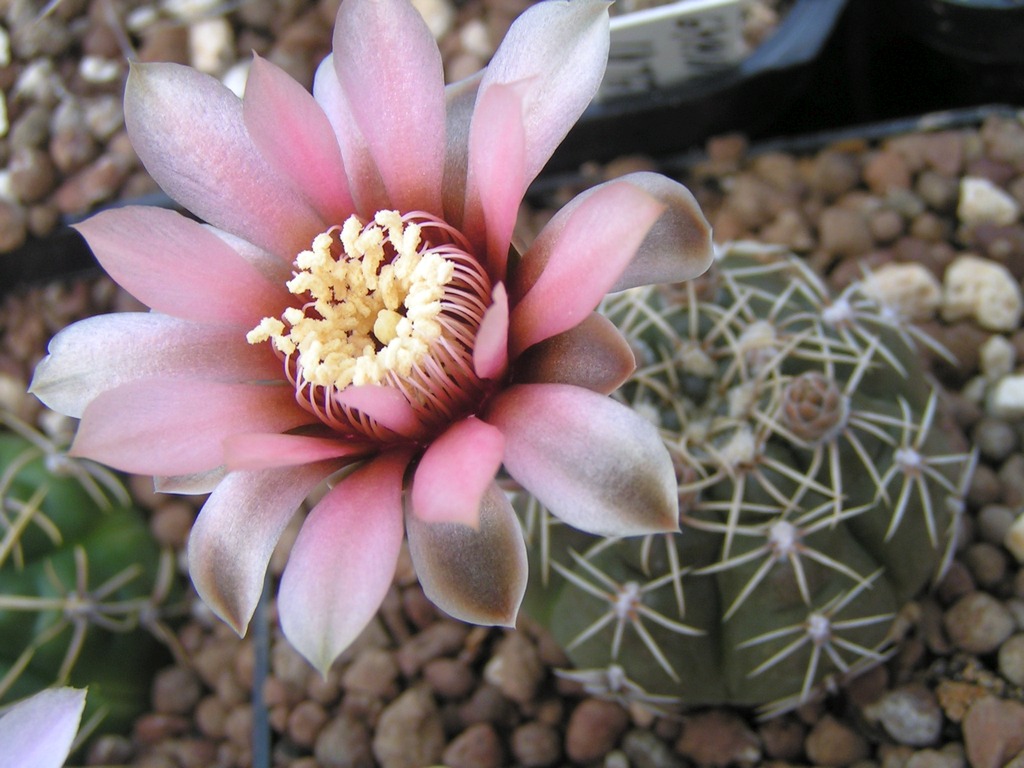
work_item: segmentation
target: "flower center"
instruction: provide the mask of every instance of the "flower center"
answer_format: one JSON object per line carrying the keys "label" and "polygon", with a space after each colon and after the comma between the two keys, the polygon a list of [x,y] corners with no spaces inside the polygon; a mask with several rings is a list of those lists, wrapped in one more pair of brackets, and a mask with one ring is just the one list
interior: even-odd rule
{"label": "flower center", "polygon": [[482,384],[473,372],[472,353],[476,332],[490,300],[491,283],[478,261],[467,253],[468,245],[458,230],[426,214],[380,211],[366,225],[355,216],[315,237],[311,249],[296,256],[294,277],[286,284],[289,291],[303,300],[301,306],[288,307],[279,318],[265,318],[245,336],[250,344],[270,341],[282,360],[300,403],[332,428],[379,438],[388,436],[381,427],[338,402],[337,395],[350,386],[377,385],[398,388],[428,428],[454,417],[480,394]]}

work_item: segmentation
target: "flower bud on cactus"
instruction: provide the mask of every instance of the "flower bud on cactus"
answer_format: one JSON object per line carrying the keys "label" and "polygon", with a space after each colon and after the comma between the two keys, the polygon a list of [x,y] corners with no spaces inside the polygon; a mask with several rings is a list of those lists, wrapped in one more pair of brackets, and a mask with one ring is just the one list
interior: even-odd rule
{"label": "flower bud on cactus", "polygon": [[914,346],[936,343],[864,294],[857,282],[835,298],[799,259],[756,246],[733,246],[703,279],[680,287],[631,290],[610,298],[603,309],[633,344],[639,367],[619,394],[658,426],[678,468],[681,532],[634,539],[600,539],[555,523],[533,499],[525,503],[525,523],[533,548],[527,611],[550,627],[579,670],[571,673],[595,693],[663,703],[751,705],[768,714],[797,706],[835,682],[886,659],[895,639],[894,619],[902,606],[942,572],[952,555],[973,460],[957,431],[944,428],[937,390],[924,373]]}
{"label": "flower bud on cactus", "polygon": [[153,636],[139,628],[162,634],[160,616],[173,583],[173,558],[157,546],[140,511],[130,506],[128,495],[116,476],[100,466],[69,457],[59,446],[9,415],[0,414],[0,451],[0,707],[49,687],[70,684],[89,689],[85,721],[106,730],[125,732],[148,704],[150,677],[165,654]]}

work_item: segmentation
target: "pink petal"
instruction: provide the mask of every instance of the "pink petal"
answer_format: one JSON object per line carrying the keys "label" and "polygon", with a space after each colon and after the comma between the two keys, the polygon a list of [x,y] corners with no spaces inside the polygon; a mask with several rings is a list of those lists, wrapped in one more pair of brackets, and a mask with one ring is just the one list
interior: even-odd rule
{"label": "pink petal", "polygon": [[249,345],[244,340],[245,328],[207,326],[154,313],[119,313],[85,319],[63,329],[50,342],[47,356],[37,365],[30,390],[51,409],[79,419],[88,403],[103,392],[144,377],[180,376],[213,381],[235,382],[280,379],[282,363],[263,345]]}
{"label": "pink petal", "polygon": [[214,469],[185,475],[159,476],[154,476],[154,490],[159,493],[193,495],[202,495],[211,493],[220,483],[227,474],[226,467],[221,466]]}
{"label": "pink petal", "polygon": [[640,285],[678,282],[694,278],[706,271],[714,257],[711,227],[693,196],[686,187],[660,174],[640,172],[618,178],[642,189],[665,205],[665,211],[651,227],[633,259],[611,290],[617,291]]}
{"label": "pink petal", "polygon": [[324,676],[335,659],[360,634],[376,613],[392,581],[403,537],[402,514],[403,477],[409,456],[403,452],[383,455],[349,475],[329,492],[308,516],[295,543],[281,581],[278,597],[278,608],[281,625],[287,638]]}
{"label": "pink petal", "polygon": [[517,275],[517,286],[537,275],[525,294],[514,306],[510,320],[511,354],[513,358],[531,345],[571,328],[587,317],[618,279],[635,254],[647,231],[663,210],[662,204],[638,188],[627,183],[614,183],[604,187],[574,206],[567,206],[558,212],[523,257],[520,266],[521,276]]}
{"label": "pink petal", "polygon": [[277,173],[290,178],[295,187],[304,193],[324,220],[341,223],[355,210],[347,184],[346,173],[337,139],[325,114],[311,94],[275,64],[257,55],[254,59],[249,74],[243,99],[243,119],[253,142]]}
{"label": "pink petal", "polygon": [[241,101],[217,80],[185,66],[167,63],[135,64],[131,68],[125,91],[125,121],[132,143],[148,172],[171,197],[201,219],[259,245],[289,262],[327,227],[300,192],[286,178],[275,172],[255,147],[244,126]]}
{"label": "pink petal", "polygon": [[481,498],[485,489],[492,483],[501,464],[504,440],[500,430],[474,417],[469,417],[452,425],[427,448],[416,470],[412,490],[412,510],[415,516],[426,522],[456,522],[477,528]]}
{"label": "pink petal", "polygon": [[591,391],[564,384],[515,385],[497,396],[485,418],[504,432],[506,439],[504,463],[508,472],[554,514],[573,527],[598,535],[621,536],[678,530],[678,490],[671,458],[655,427],[626,406]]}
{"label": "pink petal", "polygon": [[86,690],[63,687],[43,690],[16,704],[0,717],[0,764],[14,768],[60,768],[64,765],[78,730],[86,699]]}
{"label": "pink petal", "polygon": [[345,442],[339,439],[273,433],[253,434],[230,435],[224,442],[225,462],[229,470],[259,470],[299,465],[337,458],[365,455],[370,448],[365,444]]}
{"label": "pink petal", "polygon": [[382,426],[402,436],[413,437],[421,435],[423,431],[423,425],[415,410],[408,401],[397,389],[384,385],[351,385],[335,395],[335,399],[338,404],[351,408],[378,422]]}
{"label": "pink petal", "polygon": [[72,455],[84,456],[128,472],[157,475],[183,475],[212,469],[224,463],[223,442],[229,435],[250,432],[286,431],[310,422],[312,417],[295,404],[292,387],[225,383],[173,377],[151,377],[134,381],[102,393],[86,407],[72,449]]}
{"label": "pink petal", "polygon": [[419,12],[406,0],[346,0],[340,5],[334,35],[334,65],[353,116],[372,154],[393,207],[403,211],[423,210],[441,214],[440,185],[444,167],[445,127],[444,81],[441,56],[433,37]]}
{"label": "pink petal", "polygon": [[527,81],[529,85],[523,99],[523,121],[525,132],[525,181],[527,185],[537,175],[592,99],[604,75],[609,49],[609,31],[608,3],[598,0],[550,0],[530,7],[513,23],[487,68],[480,86],[478,103],[482,103],[488,90],[496,85]]}
{"label": "pink petal", "polygon": [[485,311],[478,329],[473,352],[474,372],[482,379],[495,379],[504,374],[508,361],[508,348],[509,310],[507,293],[503,283],[495,283],[492,293],[493,304]]}
{"label": "pink petal", "polygon": [[447,85],[445,89],[446,111],[446,147],[444,181],[442,189],[445,219],[461,230],[464,212],[469,164],[468,160],[470,128],[474,110],[478,88],[483,76],[483,69],[472,76],[453,84]]}
{"label": "pink petal", "polygon": [[470,129],[466,211],[462,231],[474,242],[486,245],[488,269],[493,279],[504,279],[509,245],[528,180],[525,175],[525,140],[522,110],[522,96],[528,84],[520,82],[506,85],[497,83],[480,95],[475,108]]}
{"label": "pink petal", "polygon": [[426,523],[414,515],[407,515],[406,520],[410,553],[424,593],[434,603],[452,617],[475,624],[513,626],[527,585],[528,567],[526,550],[519,522],[508,500],[496,484],[490,482],[483,496],[479,513],[479,524],[476,529],[456,523]]}
{"label": "pink petal", "polygon": [[629,344],[611,321],[597,313],[592,313],[578,325],[530,347],[518,358],[512,378],[518,383],[564,383],[586,388],[602,394],[609,394],[622,385],[635,369],[635,359]]}
{"label": "pink petal", "polygon": [[169,315],[209,323],[236,323],[252,328],[265,316],[278,316],[292,301],[283,283],[272,283],[223,241],[200,224],[173,211],[152,207],[131,206],[102,212],[76,225],[103,267],[114,280],[147,306]]}
{"label": "pink petal", "polygon": [[314,78],[313,95],[325,113],[339,143],[347,172],[349,186],[358,212],[367,220],[377,211],[389,208],[387,192],[367,143],[355,122],[347,97],[341,87],[334,61],[334,55],[329,55],[320,63]]}
{"label": "pink petal", "polygon": [[230,473],[224,478],[204,505],[192,528],[188,542],[189,573],[197,591],[205,603],[240,635],[244,635],[263,588],[268,563],[282,532],[302,502],[337,466],[333,461],[290,468]]}

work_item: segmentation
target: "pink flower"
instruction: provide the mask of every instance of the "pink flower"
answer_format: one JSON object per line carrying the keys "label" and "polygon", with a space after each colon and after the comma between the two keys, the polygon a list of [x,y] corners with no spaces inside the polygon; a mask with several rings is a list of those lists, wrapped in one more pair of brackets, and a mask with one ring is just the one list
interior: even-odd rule
{"label": "pink flower", "polygon": [[209,226],[165,210],[131,208],[102,213],[79,227],[108,273],[154,311],[92,318],[59,333],[36,373],[32,389],[47,405],[82,420],[72,451],[130,472],[158,475],[157,489],[174,492],[212,492],[191,533],[188,563],[203,600],[242,634],[251,618],[275,542],[303,499],[328,477],[335,483],[305,520],[279,588],[279,614],[286,636],[323,671],[373,617],[390,583],[404,534],[424,590],[441,609],[468,622],[512,625],[525,588],[527,562],[518,519],[494,479],[502,467],[566,523],[593,532],[618,536],[677,528],[676,484],[669,456],[652,425],[606,396],[633,370],[633,358],[621,335],[594,310],[604,293],[643,283],[688,279],[705,270],[711,258],[710,230],[689,192],[664,177],[641,172],[590,190],[566,205],[528,249],[509,248],[524,191],[590,101],[603,75],[609,42],[606,2],[549,0],[532,7],[514,25],[484,73],[445,89],[438,49],[421,17],[405,0],[344,0],[338,13],[333,54],[318,68],[312,96],[268,61],[256,57],[241,101],[215,80],[179,65],[135,65],[124,100],[127,127],[145,167],[169,194]]}

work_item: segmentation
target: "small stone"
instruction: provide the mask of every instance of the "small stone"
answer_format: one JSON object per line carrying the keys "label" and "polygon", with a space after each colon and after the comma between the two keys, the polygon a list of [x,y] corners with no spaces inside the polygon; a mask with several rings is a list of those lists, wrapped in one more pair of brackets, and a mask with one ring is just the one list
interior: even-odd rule
{"label": "small stone", "polygon": [[760,762],[762,755],[758,737],[736,713],[720,709],[712,709],[687,718],[681,735],[674,745],[677,753],[701,765],[722,767],[734,764],[754,764]]}
{"label": "small stone", "polygon": [[914,263],[889,263],[871,271],[863,281],[864,293],[882,305],[895,311],[903,318],[914,321],[931,319],[940,305],[942,296],[942,288],[937,278],[924,266]]}
{"label": "small stone", "polygon": [[807,756],[815,765],[828,766],[847,766],[866,758],[870,750],[865,739],[850,727],[829,715],[824,715],[814,726],[805,740],[805,749]]}
{"label": "small stone", "polygon": [[511,737],[511,749],[516,760],[526,768],[548,768],[556,764],[561,756],[561,740],[557,731],[549,725],[535,721],[530,721],[516,728]]}
{"label": "small stone", "polygon": [[430,661],[423,669],[423,676],[434,692],[445,699],[459,699],[463,698],[471,693],[476,683],[476,675],[466,664],[459,660],[444,658],[440,658]]}
{"label": "small stone", "polygon": [[965,760],[959,755],[933,749],[926,749],[915,752],[906,759],[903,768],[965,768]]}
{"label": "small stone", "polygon": [[972,705],[965,715],[962,725],[966,754],[971,768],[1000,768],[1024,749],[1024,705],[1016,701],[999,699],[993,696],[986,696]]}
{"label": "small stone", "polygon": [[497,687],[511,700],[524,705],[533,700],[544,676],[544,669],[539,657],[537,649],[525,633],[513,632],[505,635],[499,643],[492,657],[484,668],[484,678]]}
{"label": "small stone", "polygon": [[188,28],[188,44],[191,65],[197,70],[216,76],[222,75],[234,60],[234,34],[230,22],[223,15],[194,21]]}
{"label": "small stone", "polygon": [[290,739],[299,746],[309,748],[313,746],[320,731],[328,720],[328,715],[322,706],[315,701],[301,701],[290,713],[287,722],[287,732]]}
{"label": "small stone", "polygon": [[79,74],[84,81],[96,85],[104,85],[120,81],[123,73],[123,63],[119,60],[90,55],[85,55],[79,62]]}
{"label": "small stone", "polygon": [[1024,416],[1024,374],[1012,374],[1003,377],[994,383],[985,398],[985,411],[993,417],[1007,419],[1015,419]]}
{"label": "small stone", "polygon": [[982,587],[991,589],[1001,583],[1007,572],[1007,560],[1006,556],[1001,548],[986,542],[976,542],[971,544],[963,555],[965,561],[976,583]]}
{"label": "small stone", "polygon": [[424,19],[435,40],[440,40],[451,29],[455,19],[455,8],[449,0],[412,0],[412,4]]}
{"label": "small stone", "polygon": [[20,247],[26,241],[28,233],[27,226],[27,217],[24,208],[14,203],[0,199],[0,253],[12,251]]}
{"label": "small stone", "polygon": [[565,750],[568,757],[577,763],[590,763],[603,757],[614,748],[629,724],[628,714],[621,706],[613,702],[592,698],[584,700],[575,708],[570,716],[565,735]]}
{"label": "small stone", "polygon": [[1014,370],[1017,357],[1016,349],[1012,342],[1004,336],[998,334],[994,334],[985,341],[979,352],[979,364],[983,375],[990,381],[995,381],[1010,374]]}
{"label": "small stone", "polygon": [[1002,545],[1015,519],[1014,510],[1007,506],[1000,504],[987,504],[978,512],[978,534],[983,540],[996,545]]}
{"label": "small stone", "polygon": [[[1024,564],[1024,512],[1022,512],[1011,525],[1007,531],[1003,544],[1020,564]],[[1024,393],[1024,382],[1022,382],[1022,393]],[[1022,407],[1022,413],[1024,413],[1024,407]]]}
{"label": "small stone", "polygon": [[952,642],[960,649],[970,653],[984,654],[994,651],[1015,630],[1015,623],[1011,613],[1003,604],[985,592],[972,592],[958,600],[946,613],[943,618],[945,627]]}
{"label": "small stone", "polygon": [[984,328],[994,331],[1015,331],[1019,325],[1024,304],[1020,286],[1005,267],[992,261],[970,254],[965,254],[955,259],[945,272],[942,316],[947,322],[971,316]]}
{"label": "small stone", "polygon": [[1006,679],[1017,686],[1024,686],[1024,634],[1019,633],[1011,636],[1000,647],[998,653],[998,666],[1000,674]]}
{"label": "small stone", "polygon": [[438,762],[442,755],[445,745],[445,733],[439,710],[428,692],[422,688],[411,688],[400,695],[381,712],[372,746],[374,755],[383,768],[422,768]]}
{"label": "small stone", "polygon": [[818,221],[820,246],[827,252],[843,256],[856,256],[866,253],[872,249],[874,242],[864,215],[860,211],[839,207],[825,208]]}
{"label": "small stone", "polygon": [[361,652],[346,670],[341,679],[342,688],[347,691],[360,691],[381,699],[391,698],[398,693],[397,681],[399,669],[393,653],[384,649],[368,648]]}
{"label": "small stone", "polygon": [[764,748],[765,756],[777,760],[792,761],[797,759],[802,752],[805,733],[805,727],[796,719],[779,717],[768,720],[759,726],[758,733]]}
{"label": "small stone", "polygon": [[485,683],[477,688],[472,694],[458,709],[459,720],[463,725],[467,725],[479,722],[489,722],[500,724],[514,718],[515,708],[511,701],[495,686]]}
{"label": "small stone", "polygon": [[10,174],[11,192],[23,203],[32,203],[43,199],[55,186],[57,177],[56,170],[48,154],[39,148],[20,146],[14,149],[8,167]]}
{"label": "small stone", "polygon": [[987,223],[1006,225],[1014,223],[1020,215],[1020,207],[1013,197],[988,179],[984,178],[966,176],[960,182],[960,198],[957,210],[957,215],[960,222],[969,226]]}
{"label": "small stone", "polygon": [[972,443],[980,450],[982,457],[996,465],[1000,464],[1014,452],[1019,447],[1019,441],[1017,433],[1013,426],[1003,419],[990,416],[986,416],[977,422],[971,432]]}
{"label": "small stone", "polygon": [[637,728],[626,733],[621,742],[621,749],[628,759],[631,768],[685,768],[686,764],[684,760],[674,754],[669,746],[649,730]]}
{"label": "small stone", "polygon": [[194,717],[197,726],[201,733],[211,738],[220,739],[225,736],[225,728],[228,711],[224,702],[214,695],[204,697],[197,705]]}
{"label": "small stone", "polygon": [[879,722],[886,731],[893,739],[901,744],[917,747],[929,746],[937,742],[941,733],[943,718],[942,712],[933,693],[922,685],[909,685],[887,692],[877,701],[864,708],[864,712],[867,717]]}
{"label": "small stone", "polygon": [[442,761],[448,768],[500,768],[503,764],[503,752],[501,742],[493,726],[489,723],[476,723],[455,737],[443,752]]}
{"label": "small stone", "polygon": [[194,671],[181,667],[175,666],[163,670],[157,674],[153,682],[152,697],[154,710],[159,713],[184,715],[192,711],[201,697],[202,691],[199,679]]}
{"label": "small stone", "polygon": [[423,666],[432,659],[453,654],[462,648],[469,630],[464,624],[452,621],[438,621],[404,642],[395,654],[403,676],[410,677],[418,673]]}
{"label": "small stone", "polygon": [[853,188],[859,182],[860,172],[855,157],[849,153],[831,150],[826,150],[818,155],[815,159],[812,173],[812,182],[816,189],[829,198],[836,198]]}
{"label": "small stone", "polygon": [[905,160],[899,153],[889,150],[882,150],[870,156],[864,166],[862,173],[865,181],[871,191],[879,196],[883,196],[896,189],[905,190],[910,187],[911,179],[910,171]]}
{"label": "small stone", "polygon": [[314,748],[314,756],[320,768],[374,768],[375,764],[371,748],[371,735],[366,725],[344,712],[324,726],[319,733]]}
{"label": "small stone", "polygon": [[126,177],[126,169],[121,161],[108,155],[104,155],[88,166],[64,181],[54,194],[53,201],[61,212],[67,214],[84,214],[99,203],[113,198]]}

